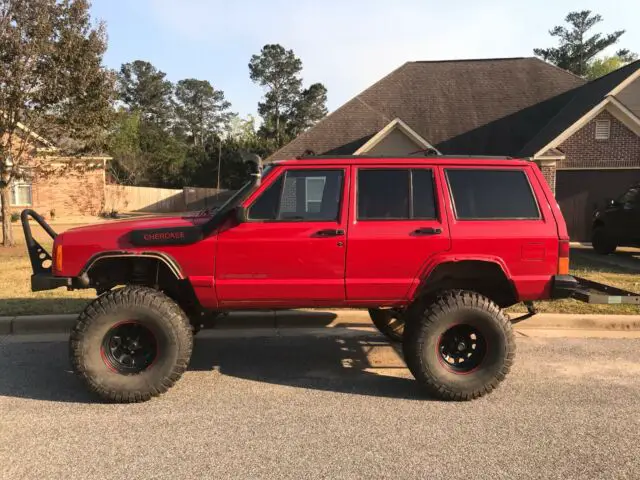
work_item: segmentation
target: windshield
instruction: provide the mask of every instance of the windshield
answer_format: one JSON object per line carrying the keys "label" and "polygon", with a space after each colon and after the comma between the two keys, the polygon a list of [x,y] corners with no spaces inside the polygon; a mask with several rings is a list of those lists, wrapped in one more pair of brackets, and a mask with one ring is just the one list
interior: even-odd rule
{"label": "windshield", "polygon": [[203,231],[205,235],[211,232],[228,214],[230,212],[259,187],[261,183],[269,174],[272,170],[272,166],[270,165],[264,168],[261,176],[255,175],[251,180],[246,183],[222,205],[216,210],[210,220],[203,225]]}

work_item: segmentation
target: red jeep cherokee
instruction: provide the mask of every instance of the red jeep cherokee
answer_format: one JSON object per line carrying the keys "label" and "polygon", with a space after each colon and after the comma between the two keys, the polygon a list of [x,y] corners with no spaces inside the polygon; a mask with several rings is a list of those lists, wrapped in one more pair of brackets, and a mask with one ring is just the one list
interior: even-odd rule
{"label": "red jeep cherokee", "polygon": [[[577,283],[568,273],[569,240],[565,223],[555,199],[536,164],[527,161],[495,158],[420,158],[313,157],[273,163],[211,216],[152,218],[106,223],[73,229],[58,235],[33,211],[23,211],[23,224],[33,265],[32,290],[59,288],[95,288],[99,296],[85,308],[71,334],[70,351],[73,367],[90,389],[107,399],[120,402],[141,402],[168,390],[186,370],[192,351],[192,322],[199,324],[201,315],[233,310],[310,307],[367,307],[376,326],[392,340],[402,341],[406,363],[421,386],[431,395],[443,399],[468,400],[490,392],[504,379],[514,361],[515,343],[510,320],[501,310],[515,303],[570,296]],[[55,238],[52,258],[32,237],[27,217],[32,216]]]}

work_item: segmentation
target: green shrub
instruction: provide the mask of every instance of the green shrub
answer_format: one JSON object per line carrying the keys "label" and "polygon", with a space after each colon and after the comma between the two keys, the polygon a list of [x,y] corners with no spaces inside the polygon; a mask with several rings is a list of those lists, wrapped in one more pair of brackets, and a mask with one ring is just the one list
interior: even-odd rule
{"label": "green shrub", "polygon": [[20,219],[20,214],[15,212],[13,212],[12,214],[11,212],[10,221],[14,223],[19,221]]}

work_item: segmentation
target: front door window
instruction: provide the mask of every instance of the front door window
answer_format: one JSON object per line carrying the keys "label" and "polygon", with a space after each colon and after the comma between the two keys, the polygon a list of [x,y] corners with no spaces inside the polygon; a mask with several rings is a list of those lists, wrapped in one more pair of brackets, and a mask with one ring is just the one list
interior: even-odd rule
{"label": "front door window", "polygon": [[248,209],[248,221],[308,221],[312,222],[325,221],[338,221],[340,198],[342,193],[343,175],[343,170],[308,170],[287,170],[266,189],[253,203]]}

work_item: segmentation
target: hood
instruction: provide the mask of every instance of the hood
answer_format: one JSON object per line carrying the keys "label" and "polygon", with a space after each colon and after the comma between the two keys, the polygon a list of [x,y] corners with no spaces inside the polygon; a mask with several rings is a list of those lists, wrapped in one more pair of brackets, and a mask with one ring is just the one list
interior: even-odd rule
{"label": "hood", "polygon": [[75,277],[98,255],[104,254],[117,256],[138,254],[152,251],[172,258],[186,271],[199,272],[202,265],[207,265],[207,270],[212,267],[207,261],[213,262],[212,245],[217,239],[214,235],[204,238],[200,226],[211,218],[206,216],[198,217],[171,216],[158,217],[149,217],[117,221],[108,221],[71,229],[59,234],[54,241],[54,252],[59,251],[62,256],[61,267],[55,274],[62,276]]}
{"label": "hood", "polygon": [[207,221],[210,217],[185,217],[178,216],[150,217],[141,218],[118,221],[109,221],[70,229],[57,236],[56,243],[64,244],[78,252],[89,252],[93,253],[108,250],[132,249],[138,246],[177,244],[193,243],[201,238],[201,229],[193,227],[198,227]]}
{"label": "hood", "polygon": [[64,232],[65,237],[74,234],[90,234],[94,235],[111,234],[115,232],[122,233],[126,233],[135,230],[158,229],[177,227],[190,227],[200,225],[210,218],[206,216],[197,217],[175,216],[149,216],[132,219],[117,220],[87,225],[70,229]]}

